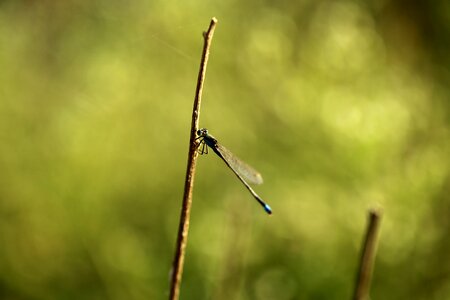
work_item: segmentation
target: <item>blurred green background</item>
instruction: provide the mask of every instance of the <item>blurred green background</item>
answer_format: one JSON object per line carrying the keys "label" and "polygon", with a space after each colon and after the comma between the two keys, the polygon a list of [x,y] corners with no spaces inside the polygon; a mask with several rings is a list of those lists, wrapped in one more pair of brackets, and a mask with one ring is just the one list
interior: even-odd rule
{"label": "blurred green background", "polygon": [[0,1],[0,299],[166,299],[179,219],[186,164],[193,99],[203,39],[201,35],[214,15],[219,20],[212,46],[205,85],[200,126],[205,127],[227,147],[262,173],[266,183],[254,188],[272,207],[275,214],[269,218],[225,165],[215,155],[199,156],[181,299],[351,299],[368,207],[383,207],[384,214],[372,288],[372,299],[450,299],[450,262],[449,85],[450,2],[444,0],[416,2],[383,0],[373,1],[164,1],[10,1]]}

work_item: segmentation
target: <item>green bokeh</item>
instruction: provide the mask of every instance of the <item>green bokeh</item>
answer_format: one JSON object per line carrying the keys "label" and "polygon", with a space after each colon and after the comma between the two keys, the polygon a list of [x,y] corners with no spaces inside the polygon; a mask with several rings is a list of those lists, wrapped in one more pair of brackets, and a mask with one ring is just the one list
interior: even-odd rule
{"label": "green bokeh", "polygon": [[201,35],[214,15],[219,20],[212,46],[205,86],[200,123],[233,152],[263,173],[265,184],[254,188],[272,207],[275,215],[268,217],[223,163],[213,155],[199,157],[181,299],[351,299],[368,207],[382,207],[384,214],[371,294],[373,299],[450,299],[450,178],[449,69],[450,5],[444,0],[419,4],[396,1],[231,1],[203,3],[199,1],[9,1],[0,1],[0,299],[167,299],[185,175],[191,114],[202,44]]}

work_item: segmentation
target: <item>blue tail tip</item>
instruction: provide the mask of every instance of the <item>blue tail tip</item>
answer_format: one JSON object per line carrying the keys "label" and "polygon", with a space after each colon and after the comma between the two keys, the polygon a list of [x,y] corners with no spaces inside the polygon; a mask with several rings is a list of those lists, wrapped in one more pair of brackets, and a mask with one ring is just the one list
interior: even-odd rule
{"label": "blue tail tip", "polygon": [[264,205],[264,209],[270,216],[272,214],[272,210],[270,206],[266,204]]}

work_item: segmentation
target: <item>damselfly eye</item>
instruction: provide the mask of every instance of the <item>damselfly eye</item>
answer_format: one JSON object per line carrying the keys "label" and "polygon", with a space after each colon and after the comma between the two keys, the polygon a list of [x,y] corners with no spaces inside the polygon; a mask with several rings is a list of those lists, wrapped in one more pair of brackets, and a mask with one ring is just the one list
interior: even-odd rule
{"label": "damselfly eye", "polygon": [[206,128],[202,128],[198,130],[197,131],[197,135],[199,136],[203,136],[207,135],[208,131]]}

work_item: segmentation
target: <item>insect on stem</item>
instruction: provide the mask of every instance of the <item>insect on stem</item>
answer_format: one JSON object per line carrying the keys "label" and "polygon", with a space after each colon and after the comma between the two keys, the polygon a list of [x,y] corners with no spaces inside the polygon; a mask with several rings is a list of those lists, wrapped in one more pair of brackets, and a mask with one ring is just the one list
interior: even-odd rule
{"label": "insect on stem", "polygon": [[249,191],[252,195],[268,214],[272,214],[272,210],[269,205],[262,200],[246,181],[256,184],[261,184],[263,181],[261,174],[239,159],[226,148],[217,142],[219,141],[209,134],[207,128],[202,128],[197,131],[198,137],[195,139],[197,144],[197,151],[201,154],[208,154],[208,147],[210,147],[225,163],[233,172]]}

